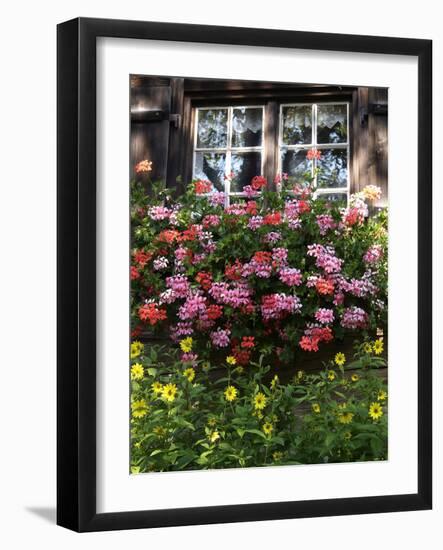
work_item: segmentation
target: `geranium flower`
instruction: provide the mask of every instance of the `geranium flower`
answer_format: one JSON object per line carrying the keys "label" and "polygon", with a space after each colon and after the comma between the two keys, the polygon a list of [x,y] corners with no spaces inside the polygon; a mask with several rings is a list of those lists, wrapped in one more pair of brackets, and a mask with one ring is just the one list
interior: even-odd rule
{"label": "geranium flower", "polygon": [[143,305],[139,308],[138,313],[140,320],[149,322],[150,325],[154,325],[163,320],[167,319],[166,310],[159,308],[156,304],[151,302]]}
{"label": "geranium flower", "polygon": [[152,161],[145,159],[136,164],[134,170],[136,174],[146,173],[152,171]]}
{"label": "geranium flower", "polygon": [[201,180],[194,182],[194,190],[197,195],[210,193],[210,192],[212,188],[212,184],[210,181],[204,180]]}
{"label": "geranium flower", "polygon": [[281,216],[280,212],[274,212],[264,216],[263,220],[263,224],[266,225],[279,225],[281,222]]}
{"label": "geranium flower", "polygon": [[307,151],[306,158],[309,160],[317,159],[318,160],[322,157],[321,151],[317,150],[319,149],[312,148]]}
{"label": "geranium flower", "polygon": [[265,177],[261,176],[255,176],[251,181],[251,187],[255,190],[259,190],[267,185],[267,181]]}
{"label": "geranium flower", "polygon": [[135,266],[131,266],[130,271],[130,279],[132,280],[136,280],[140,278],[140,274],[138,270]]}

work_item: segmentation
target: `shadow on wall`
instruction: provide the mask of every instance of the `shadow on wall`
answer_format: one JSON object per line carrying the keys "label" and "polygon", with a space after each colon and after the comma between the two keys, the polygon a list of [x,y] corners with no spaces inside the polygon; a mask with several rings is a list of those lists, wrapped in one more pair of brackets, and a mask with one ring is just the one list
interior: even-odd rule
{"label": "shadow on wall", "polygon": [[52,524],[56,523],[56,507],[40,507],[37,506],[33,507],[25,507],[28,512],[37,516]]}

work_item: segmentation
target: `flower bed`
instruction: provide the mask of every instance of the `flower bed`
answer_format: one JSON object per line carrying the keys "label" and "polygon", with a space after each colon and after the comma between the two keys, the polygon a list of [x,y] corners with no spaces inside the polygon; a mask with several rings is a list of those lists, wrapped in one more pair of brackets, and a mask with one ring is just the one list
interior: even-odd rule
{"label": "flower bed", "polygon": [[225,376],[215,379],[210,376],[213,366],[208,362],[195,367],[183,365],[175,350],[168,352],[155,346],[145,346],[138,342],[132,343],[131,458],[131,473],[159,471],[357,461],[380,460],[387,458],[387,386],[374,369],[386,365],[380,355],[383,350],[382,340],[356,345],[354,362],[347,364],[344,354],[339,353],[316,374],[307,374],[300,370],[284,385],[276,374],[269,376],[272,369],[263,355],[245,369],[235,364],[235,357],[228,356],[225,363]]}
{"label": "flower bed", "polygon": [[301,350],[313,353],[334,340],[340,341],[346,333],[360,333],[364,337],[385,326],[387,314],[387,216],[385,212],[368,219],[368,201],[378,196],[377,188],[370,186],[360,194],[352,196],[347,207],[313,197],[309,184],[295,186],[293,182],[280,180],[278,192],[269,190],[263,177],[256,177],[244,189],[249,197],[225,208],[225,194],[213,190],[210,182],[196,181],[191,184],[185,194],[174,201],[169,190],[156,183],[147,195],[141,187],[132,188],[132,219],[131,310],[132,334],[135,339],[146,329],[165,334],[177,345],[191,336],[192,347],[182,349],[182,361],[195,366],[200,361],[223,362],[226,355],[234,356],[238,364],[245,366],[261,354],[270,352],[272,365],[296,365]]}
{"label": "flower bed", "polygon": [[[131,381],[131,472],[135,472],[385,459],[387,450],[386,384],[372,369],[385,365],[382,339],[376,339],[376,330],[386,330],[387,308],[387,212],[368,218],[369,202],[379,197],[379,189],[370,185],[343,205],[315,196],[308,180],[301,184],[279,176],[273,189],[260,175],[244,188],[245,196],[228,205],[227,197],[206,181],[193,181],[182,196],[176,197],[160,183],[149,184],[147,191],[134,183],[131,194],[132,249],[131,254]],[[355,360],[347,365],[344,353],[337,353],[324,366],[318,358],[329,346],[356,337]],[[166,336],[171,345],[144,344],[139,341],[147,331],[152,335]],[[316,360],[317,374],[305,374],[303,360],[308,355]],[[141,163],[136,172],[148,172],[151,165]]]}

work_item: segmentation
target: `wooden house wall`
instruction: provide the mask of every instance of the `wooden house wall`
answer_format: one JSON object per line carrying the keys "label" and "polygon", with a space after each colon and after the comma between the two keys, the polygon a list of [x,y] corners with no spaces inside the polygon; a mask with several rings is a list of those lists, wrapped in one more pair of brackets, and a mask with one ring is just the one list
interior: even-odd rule
{"label": "wooden house wall", "polygon": [[[132,76],[131,81],[131,178],[136,178],[132,167],[138,162],[146,158],[153,161],[153,171],[150,175],[152,180],[163,179],[169,187],[176,187],[179,192],[192,176],[193,107],[198,106],[224,103],[237,104],[248,102],[266,102],[265,133],[268,140],[275,138],[278,130],[278,101],[317,101],[350,100],[350,138],[351,160],[350,170],[351,192],[359,191],[368,184],[379,185],[384,193],[376,206],[387,207],[388,175],[388,129],[387,114],[388,92],[387,88],[346,87],[338,86],[215,80]],[[266,151],[266,177],[272,182],[276,169],[277,160],[275,151]]]}

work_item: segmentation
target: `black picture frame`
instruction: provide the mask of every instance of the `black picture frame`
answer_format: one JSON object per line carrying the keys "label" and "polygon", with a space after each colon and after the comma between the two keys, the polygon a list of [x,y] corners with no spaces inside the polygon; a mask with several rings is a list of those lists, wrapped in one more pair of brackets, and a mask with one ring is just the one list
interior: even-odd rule
{"label": "black picture frame", "polygon": [[[430,40],[304,32],[149,22],[80,18],[58,24],[57,174],[58,186],[58,285],[57,454],[57,524],[79,532],[294,518],[431,509],[432,505],[432,220],[432,44]],[[98,37],[143,39],[333,51],[407,55],[418,57],[418,274],[418,490],[416,494],[234,505],[112,513],[96,513],[96,506],[96,206],[96,41]]]}

